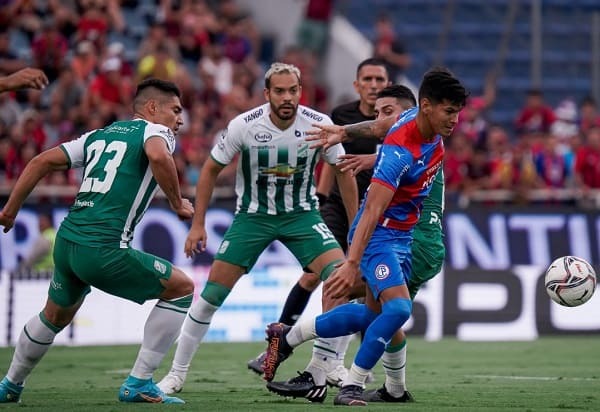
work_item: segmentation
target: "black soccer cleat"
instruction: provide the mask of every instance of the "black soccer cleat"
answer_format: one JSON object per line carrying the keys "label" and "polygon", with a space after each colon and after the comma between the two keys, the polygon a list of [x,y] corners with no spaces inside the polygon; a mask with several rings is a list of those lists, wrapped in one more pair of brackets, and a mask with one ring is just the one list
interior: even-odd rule
{"label": "black soccer cleat", "polygon": [[334,405],[351,406],[366,406],[367,402],[363,398],[363,389],[361,386],[353,385],[348,385],[341,388],[334,400]]}
{"label": "black soccer cleat", "polygon": [[368,390],[363,393],[363,399],[368,402],[379,402],[400,403],[404,403],[415,402],[413,396],[406,390],[401,397],[395,397],[389,394],[384,384],[381,388],[374,390]]}
{"label": "black soccer cleat", "polygon": [[268,343],[265,358],[262,367],[264,375],[263,377],[266,381],[271,382],[275,375],[277,369],[280,364],[291,355],[293,350],[285,340],[285,337],[291,328],[291,327],[281,323],[272,323],[267,326],[266,332],[267,336],[266,340]]}
{"label": "black soccer cleat", "polygon": [[294,398],[303,397],[307,399],[311,402],[323,403],[327,395],[327,385],[316,385],[311,373],[306,371],[301,373],[299,371],[297,376],[286,381],[272,382],[267,383],[267,389],[281,396]]}
{"label": "black soccer cleat", "polygon": [[263,364],[266,357],[266,351],[260,354],[255,358],[252,359],[247,362],[247,366],[249,370],[251,370],[257,374],[262,375],[264,371],[263,370]]}

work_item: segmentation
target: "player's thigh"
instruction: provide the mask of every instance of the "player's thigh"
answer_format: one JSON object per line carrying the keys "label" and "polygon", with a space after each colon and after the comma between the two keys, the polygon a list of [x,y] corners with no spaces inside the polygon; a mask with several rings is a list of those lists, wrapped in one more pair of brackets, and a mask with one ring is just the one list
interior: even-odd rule
{"label": "player's thigh", "polygon": [[345,253],[348,247],[347,240],[349,225],[344,205],[334,201],[328,201],[321,207],[320,212],[322,218],[342,248]]}
{"label": "player's thigh", "polygon": [[109,294],[127,299],[140,304],[148,300],[160,297],[165,289],[163,282],[169,280],[173,269],[172,264],[166,260],[148,253],[129,248],[125,249],[105,248],[96,248],[95,252],[88,253],[87,259],[78,259],[73,268],[80,278],[87,283]]}
{"label": "player's thigh", "polygon": [[443,241],[441,229],[433,227],[425,229],[420,228],[417,226],[413,233],[412,256],[412,269],[408,285],[411,297],[413,299],[422,285],[441,272],[445,257],[445,247]]}
{"label": "player's thigh", "polygon": [[82,252],[77,244],[71,242],[59,236],[56,236],[53,252],[53,257],[55,264],[54,272],[49,286],[48,295],[50,300],[60,307],[65,308],[73,306],[82,300],[91,290],[89,285],[78,277],[72,266],[73,261],[84,257],[80,256]]}
{"label": "player's thigh", "polygon": [[[322,269],[323,264],[315,265],[312,264],[316,259],[327,253],[326,260],[330,261],[334,259],[343,259],[344,256],[339,244],[330,230],[317,211],[306,211],[308,212],[292,213],[285,216],[279,229],[279,239],[292,253],[298,260],[304,269],[311,266],[311,270],[316,272]],[[318,266],[316,269],[312,266]]]}
{"label": "player's thigh", "polygon": [[270,216],[259,214],[252,214],[240,213],[235,216],[233,222],[225,234],[222,242],[215,256],[215,260],[219,260],[230,264],[244,268],[246,272],[250,271],[260,255],[276,237],[277,232],[280,221],[280,216]]}
{"label": "player's thigh", "polygon": [[361,273],[371,293],[377,299],[384,290],[403,285],[407,285],[411,271],[411,252],[409,243],[395,243],[391,241],[374,241],[372,239],[363,256],[361,263]]}

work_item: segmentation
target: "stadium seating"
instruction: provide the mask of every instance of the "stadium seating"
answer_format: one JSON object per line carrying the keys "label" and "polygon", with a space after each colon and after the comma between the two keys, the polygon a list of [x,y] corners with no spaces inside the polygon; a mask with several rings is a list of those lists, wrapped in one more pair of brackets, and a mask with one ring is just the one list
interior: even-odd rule
{"label": "stadium seating", "polygon": [[[502,1],[457,0],[452,2],[437,0],[373,0],[368,2],[353,0],[341,4],[341,11],[366,36],[372,39],[374,35],[374,23],[378,14],[383,12],[392,16],[396,24],[396,32],[405,42],[414,60],[407,76],[416,82],[428,67],[436,63],[445,64],[461,77],[476,95],[481,92],[486,74],[500,62],[501,74],[498,83],[497,100],[490,114],[492,120],[509,126],[516,113],[516,108],[522,105],[525,90],[536,85],[543,89],[546,100],[554,107],[564,98],[571,97],[578,100],[591,93],[591,27],[592,11],[600,11],[600,3],[593,0],[546,0],[542,2],[542,18],[541,37],[542,43],[541,84],[531,84],[532,42],[531,2],[522,0]],[[509,35],[505,40],[508,47],[503,63],[498,60],[503,37]],[[512,25],[507,24],[513,2],[515,6]],[[509,34],[505,33],[508,27],[513,27]],[[440,51],[440,45],[445,45],[445,50]]]}

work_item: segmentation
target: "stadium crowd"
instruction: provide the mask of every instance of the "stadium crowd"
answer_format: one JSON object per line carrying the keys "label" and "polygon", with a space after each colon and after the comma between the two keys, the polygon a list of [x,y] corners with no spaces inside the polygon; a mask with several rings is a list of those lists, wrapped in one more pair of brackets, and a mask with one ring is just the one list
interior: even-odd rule
{"label": "stadium crowd", "polygon": [[[49,1],[14,0],[0,2],[0,77],[27,66],[42,68],[50,80],[50,86],[41,91],[29,90],[0,94],[0,188],[6,193],[31,158],[45,149],[79,136],[83,132],[129,117],[134,84],[145,78],[156,77],[174,81],[182,89],[186,123],[180,132],[176,157],[181,185],[192,187],[216,137],[233,117],[262,103],[263,73],[273,59],[295,64],[302,70],[303,93],[301,103],[327,113],[340,102],[331,102],[319,76],[322,45],[311,48],[301,42],[286,49],[282,56],[273,56],[272,47],[261,34],[252,18],[232,0],[156,0],[154,4],[136,0],[91,0]],[[482,190],[508,190],[524,201],[533,189],[572,189],[581,195],[600,188],[600,113],[592,97],[577,103],[567,98],[553,109],[544,101],[543,90],[531,89],[526,95],[511,127],[496,124],[487,116],[495,98],[492,85],[480,96],[471,97],[460,117],[460,123],[446,143],[445,171],[447,192],[450,200]],[[376,53],[402,64],[410,64],[410,57],[389,29],[374,40]],[[47,184],[78,186],[79,176],[67,172],[56,172],[48,178]],[[326,23],[334,3],[326,0],[322,9],[309,10],[305,24],[310,17]],[[219,187],[231,187],[234,179],[233,166],[219,176]]]}

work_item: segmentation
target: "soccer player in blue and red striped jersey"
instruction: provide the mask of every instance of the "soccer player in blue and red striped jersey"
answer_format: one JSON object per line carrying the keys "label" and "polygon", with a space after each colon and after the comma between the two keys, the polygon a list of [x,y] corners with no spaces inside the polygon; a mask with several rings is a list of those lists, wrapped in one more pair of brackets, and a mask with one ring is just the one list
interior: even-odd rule
{"label": "soccer player in blue and red striped jersey", "polygon": [[[279,363],[291,353],[293,348],[305,341],[319,337],[334,337],[364,331],[364,339],[356,355],[348,376],[334,401],[337,405],[365,405],[363,390],[367,376],[388,346],[399,343],[399,331],[411,314],[412,306],[407,285],[411,272],[411,249],[413,228],[419,218],[422,200],[428,195],[435,176],[442,163],[444,151],[442,137],[450,135],[457,122],[460,110],[464,107],[468,93],[458,79],[446,68],[434,68],[425,74],[419,90],[419,107],[405,112],[389,131],[379,152],[371,184],[349,233],[349,248],[346,260],[324,284],[324,293],[334,298],[344,297],[361,276],[368,285],[365,304],[345,304],[312,319],[297,323],[292,329],[281,324],[270,324],[267,329],[268,346],[265,364],[265,379],[271,380]],[[320,127],[319,136],[327,146],[334,141],[350,138],[361,128],[382,127],[375,121],[353,125]]]}

